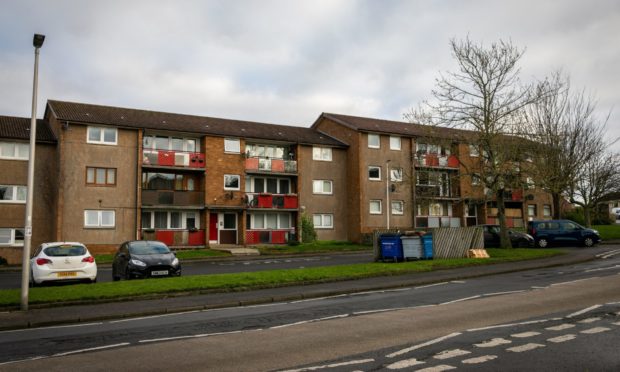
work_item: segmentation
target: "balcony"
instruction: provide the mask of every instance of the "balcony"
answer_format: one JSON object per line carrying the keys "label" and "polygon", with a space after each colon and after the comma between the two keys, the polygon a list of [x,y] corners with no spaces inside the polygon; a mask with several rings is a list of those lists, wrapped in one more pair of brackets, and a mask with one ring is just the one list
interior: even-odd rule
{"label": "balcony", "polygon": [[141,232],[141,240],[158,240],[172,247],[179,246],[205,246],[205,232],[203,229],[181,230],[159,229],[143,229]]}
{"label": "balcony", "polygon": [[284,195],[280,194],[256,193],[246,193],[246,207],[251,209],[255,208],[276,209],[298,209],[298,196],[295,194],[288,194]]}
{"label": "balcony", "polygon": [[172,167],[178,167],[192,169],[205,169],[205,154],[198,152],[190,152],[166,150],[143,150],[143,166]]}
{"label": "balcony", "polygon": [[460,197],[458,192],[449,189],[449,188],[436,185],[416,185],[416,197],[423,199],[457,199]]}
{"label": "balcony", "polygon": [[444,155],[432,154],[423,154],[416,156],[414,161],[416,166],[419,167],[445,168],[452,169],[458,169],[460,164],[458,158],[454,155]]}
{"label": "balcony", "polygon": [[295,238],[294,230],[247,230],[245,236],[245,244],[284,244],[291,240]]}
{"label": "balcony", "polygon": [[267,173],[295,174],[297,173],[297,162],[294,160],[272,159],[253,157],[246,158],[245,165],[246,172]]}
{"label": "balcony", "polygon": [[142,206],[168,206],[191,207],[189,206],[198,207],[204,207],[204,191],[183,191],[161,190],[142,190]]}

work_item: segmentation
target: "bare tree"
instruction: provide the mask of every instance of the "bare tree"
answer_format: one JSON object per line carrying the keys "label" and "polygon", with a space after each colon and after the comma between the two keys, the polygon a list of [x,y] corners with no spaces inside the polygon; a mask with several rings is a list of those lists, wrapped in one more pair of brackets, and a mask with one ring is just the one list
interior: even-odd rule
{"label": "bare tree", "polygon": [[458,72],[447,72],[436,79],[436,88],[432,91],[433,103],[425,102],[418,108],[405,115],[408,120],[425,124],[458,127],[472,130],[470,140],[478,147],[482,158],[467,172],[480,174],[479,180],[497,204],[497,215],[501,229],[500,240],[501,247],[510,247],[510,241],[506,225],[505,199],[519,182],[517,161],[521,153],[520,140],[512,135],[518,133],[519,125],[519,118],[524,107],[536,100],[538,95],[547,93],[544,89],[535,90],[532,86],[525,86],[520,83],[518,63],[524,52],[510,42],[500,41],[492,43],[488,48],[467,39],[460,41],[452,39],[450,43],[452,54],[458,65]]}
{"label": "bare tree", "polygon": [[550,193],[553,200],[553,217],[557,219],[562,218],[562,203],[564,199],[575,200],[571,192],[577,190],[577,182],[589,172],[588,167],[595,165],[606,147],[605,139],[605,128],[607,120],[600,121],[595,117],[596,102],[582,91],[572,93],[569,78],[558,71],[554,73],[550,79],[539,85],[540,90],[556,90],[557,94],[544,96],[525,109],[525,119],[524,134],[539,145],[533,148],[533,165],[530,170],[535,183]]}
{"label": "bare tree", "polygon": [[590,159],[581,170],[571,191],[571,202],[580,206],[583,208],[586,226],[590,228],[592,222],[591,217],[598,203],[608,194],[612,192],[620,191],[620,156],[616,154],[603,153]]}

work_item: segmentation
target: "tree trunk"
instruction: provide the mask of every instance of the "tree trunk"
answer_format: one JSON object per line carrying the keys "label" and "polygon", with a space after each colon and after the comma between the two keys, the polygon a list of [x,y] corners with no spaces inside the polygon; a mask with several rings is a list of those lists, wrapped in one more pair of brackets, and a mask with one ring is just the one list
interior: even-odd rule
{"label": "tree trunk", "polygon": [[500,248],[512,248],[510,239],[506,225],[505,204],[504,200],[504,196],[505,190],[502,188],[497,191],[496,195],[498,212],[497,213],[498,218],[500,227]]}
{"label": "tree trunk", "polygon": [[591,228],[591,209],[587,206],[584,205],[583,208],[584,216],[584,220],[586,227]]}
{"label": "tree trunk", "polygon": [[552,195],[553,207],[553,218],[556,219],[562,219],[562,206],[561,208],[562,202],[562,196],[560,193],[552,192],[551,195]]}

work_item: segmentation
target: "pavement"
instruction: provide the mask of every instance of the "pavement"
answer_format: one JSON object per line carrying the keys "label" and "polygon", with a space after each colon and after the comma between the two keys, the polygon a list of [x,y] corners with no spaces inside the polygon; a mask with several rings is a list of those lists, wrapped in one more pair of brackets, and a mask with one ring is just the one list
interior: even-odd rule
{"label": "pavement", "polygon": [[569,265],[592,260],[605,248],[575,249],[566,249],[566,254],[542,259],[452,269],[448,269],[394,276],[379,277],[324,283],[290,286],[238,292],[194,294],[179,294],[149,299],[128,300],[115,302],[86,303],[75,305],[46,306],[38,308],[32,304],[28,311],[17,310],[0,312],[0,330],[20,329],[74,323],[78,323],[192,311],[252,305],[337,295],[368,291],[416,286],[448,281],[465,279],[540,268]]}

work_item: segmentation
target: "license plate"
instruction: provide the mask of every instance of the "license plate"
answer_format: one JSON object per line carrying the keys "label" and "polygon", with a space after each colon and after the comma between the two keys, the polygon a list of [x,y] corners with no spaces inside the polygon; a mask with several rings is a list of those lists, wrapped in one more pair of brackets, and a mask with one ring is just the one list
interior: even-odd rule
{"label": "license plate", "polygon": [[60,277],[73,277],[77,276],[77,272],[57,272],[57,276]]}
{"label": "license plate", "polygon": [[167,270],[154,270],[156,271],[152,271],[151,274],[153,276],[164,276],[169,274],[169,271]]}

